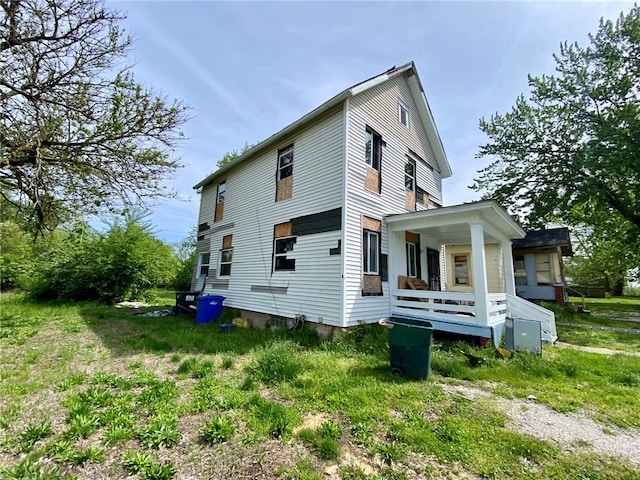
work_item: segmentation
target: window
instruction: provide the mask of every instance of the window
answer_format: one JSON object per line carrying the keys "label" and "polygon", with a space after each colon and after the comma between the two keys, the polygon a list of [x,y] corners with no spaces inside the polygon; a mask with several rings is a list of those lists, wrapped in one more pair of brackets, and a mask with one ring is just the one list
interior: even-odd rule
{"label": "window", "polygon": [[292,176],[293,163],[294,153],[293,149],[293,145],[289,145],[289,146],[285,148],[278,151],[278,165],[277,180],[279,181],[288,177]]}
{"label": "window", "polygon": [[408,191],[416,193],[415,192],[416,183],[415,178],[415,174],[416,164],[414,160],[408,159],[405,165],[405,186]]}
{"label": "window", "polygon": [[226,181],[222,181],[218,186],[217,200],[217,204],[221,204],[224,203],[225,199]]}
{"label": "window", "polygon": [[365,134],[365,159],[367,164],[371,166],[374,170],[380,171],[381,157],[381,153],[382,141],[381,136],[371,130],[367,128]]}
{"label": "window", "polygon": [[408,107],[400,100],[398,102],[398,118],[399,122],[405,126],[407,128],[411,127],[410,126],[410,116]]}
{"label": "window", "polygon": [[199,276],[205,274],[203,275],[208,275],[209,271],[210,257],[210,253],[201,253],[198,258],[198,267],[197,271]]}
{"label": "window", "polygon": [[364,262],[363,268],[365,274],[374,275],[379,275],[379,248],[380,244],[379,239],[380,238],[379,233],[366,230],[364,232],[363,252]]}
{"label": "window", "polygon": [[527,286],[527,278],[525,262],[525,255],[514,255],[514,267],[515,285],[522,286]]}
{"label": "window", "polygon": [[226,277],[230,276],[233,253],[233,248],[221,250],[219,256],[218,277]]}
{"label": "window", "polygon": [[295,259],[287,258],[287,253],[293,251],[296,241],[296,237],[292,236],[290,237],[276,238],[274,242],[274,271],[295,271]]}
{"label": "window", "polygon": [[455,278],[454,280],[456,285],[470,285],[469,272],[468,255],[454,255],[454,266]]}
{"label": "window", "polygon": [[552,273],[550,255],[547,253],[540,253],[535,255],[536,267],[536,277],[537,285],[552,285]]}
{"label": "window", "polygon": [[407,276],[415,278],[418,276],[417,271],[417,255],[416,244],[412,242],[406,242],[406,247],[407,269]]}

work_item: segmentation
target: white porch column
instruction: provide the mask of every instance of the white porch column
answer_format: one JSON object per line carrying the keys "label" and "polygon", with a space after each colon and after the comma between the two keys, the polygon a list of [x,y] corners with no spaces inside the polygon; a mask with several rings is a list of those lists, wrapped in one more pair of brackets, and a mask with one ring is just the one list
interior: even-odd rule
{"label": "white porch column", "polygon": [[512,243],[511,241],[503,241],[501,243],[503,259],[503,263],[505,283],[505,289],[506,293],[516,297],[515,282],[515,278],[513,262]]}
{"label": "white porch column", "polygon": [[479,324],[487,325],[489,316],[488,313],[488,303],[487,299],[488,291],[488,287],[486,267],[486,258],[484,244],[484,230],[482,222],[470,223],[472,248],[472,256],[473,276],[475,299],[476,319]]}
{"label": "white porch column", "polygon": [[[397,231],[392,231],[390,227],[388,230],[388,274],[389,290],[391,291],[398,288],[398,275],[406,275],[405,233],[403,230]],[[392,311],[397,299],[391,294],[390,297],[390,307]]]}

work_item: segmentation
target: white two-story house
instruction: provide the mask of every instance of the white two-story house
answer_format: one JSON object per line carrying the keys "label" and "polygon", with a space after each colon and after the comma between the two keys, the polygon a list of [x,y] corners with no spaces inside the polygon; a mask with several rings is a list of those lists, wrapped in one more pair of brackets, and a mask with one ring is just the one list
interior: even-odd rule
{"label": "white two-story house", "polygon": [[[201,192],[195,281],[201,274],[207,276],[203,292],[224,295],[226,307],[237,309],[254,323],[281,322],[296,318],[330,327],[347,327],[361,323],[373,323],[382,317],[407,316],[428,320],[437,329],[499,341],[510,303],[517,304],[510,241],[526,234],[498,203],[487,201],[442,208],[442,179],[453,175],[413,61],[348,88],[195,185]],[[555,335],[555,326],[544,325],[550,337]]]}

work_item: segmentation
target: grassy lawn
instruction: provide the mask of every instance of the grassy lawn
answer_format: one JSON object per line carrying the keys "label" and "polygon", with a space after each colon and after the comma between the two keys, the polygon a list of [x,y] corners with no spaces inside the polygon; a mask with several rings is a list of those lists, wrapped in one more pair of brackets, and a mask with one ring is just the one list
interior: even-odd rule
{"label": "grassy lawn", "polygon": [[[19,295],[3,294],[0,322],[0,478],[14,479],[117,479],[222,478],[296,479],[533,478],[639,479],[638,467],[627,460],[547,442],[510,429],[507,415],[491,397],[474,400],[451,392],[450,386],[466,386],[505,399],[525,399],[530,395],[555,411],[586,415],[614,431],[640,432],[640,358],[629,356],[609,357],[565,348],[545,347],[542,358],[522,353],[503,359],[491,349],[477,349],[461,343],[434,343],[432,350],[432,375],[422,383],[389,374],[386,331],[377,325],[354,328],[341,337],[320,341],[311,331],[269,331],[240,328],[224,335],[216,324],[195,326],[189,317],[141,317],[130,315],[124,310],[93,304],[36,304]],[[592,332],[598,341],[620,350],[634,347],[624,339],[602,340],[608,332]],[[485,358],[483,365],[473,368],[460,350]],[[157,307],[175,303],[171,293],[159,296]]]}

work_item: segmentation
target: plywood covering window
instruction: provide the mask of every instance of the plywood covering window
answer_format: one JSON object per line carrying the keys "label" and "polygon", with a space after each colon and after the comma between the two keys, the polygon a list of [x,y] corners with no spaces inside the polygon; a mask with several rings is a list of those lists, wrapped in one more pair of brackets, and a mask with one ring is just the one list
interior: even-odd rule
{"label": "plywood covering window", "polygon": [[223,181],[218,184],[217,190],[216,201],[216,207],[214,217],[214,222],[220,222],[223,218],[223,214],[225,198],[226,185],[226,181]]}
{"label": "plywood covering window", "polygon": [[296,236],[292,235],[292,226],[291,221],[274,226],[273,271],[295,271],[295,259],[291,258],[290,254],[294,249],[297,240]]}
{"label": "plywood covering window", "polygon": [[363,295],[382,295],[381,262],[381,221],[368,217],[363,217],[363,254],[362,258],[363,280],[363,287],[362,291]]}
{"label": "plywood covering window", "polygon": [[368,166],[365,181],[365,188],[380,193],[381,189],[380,175],[381,165],[382,146],[383,144],[381,136],[368,127],[365,129],[365,161]]}
{"label": "plywood covering window", "polygon": [[276,201],[281,201],[292,197],[293,168],[294,152],[294,146],[292,144],[282,149],[278,150],[278,163],[276,179]]}

